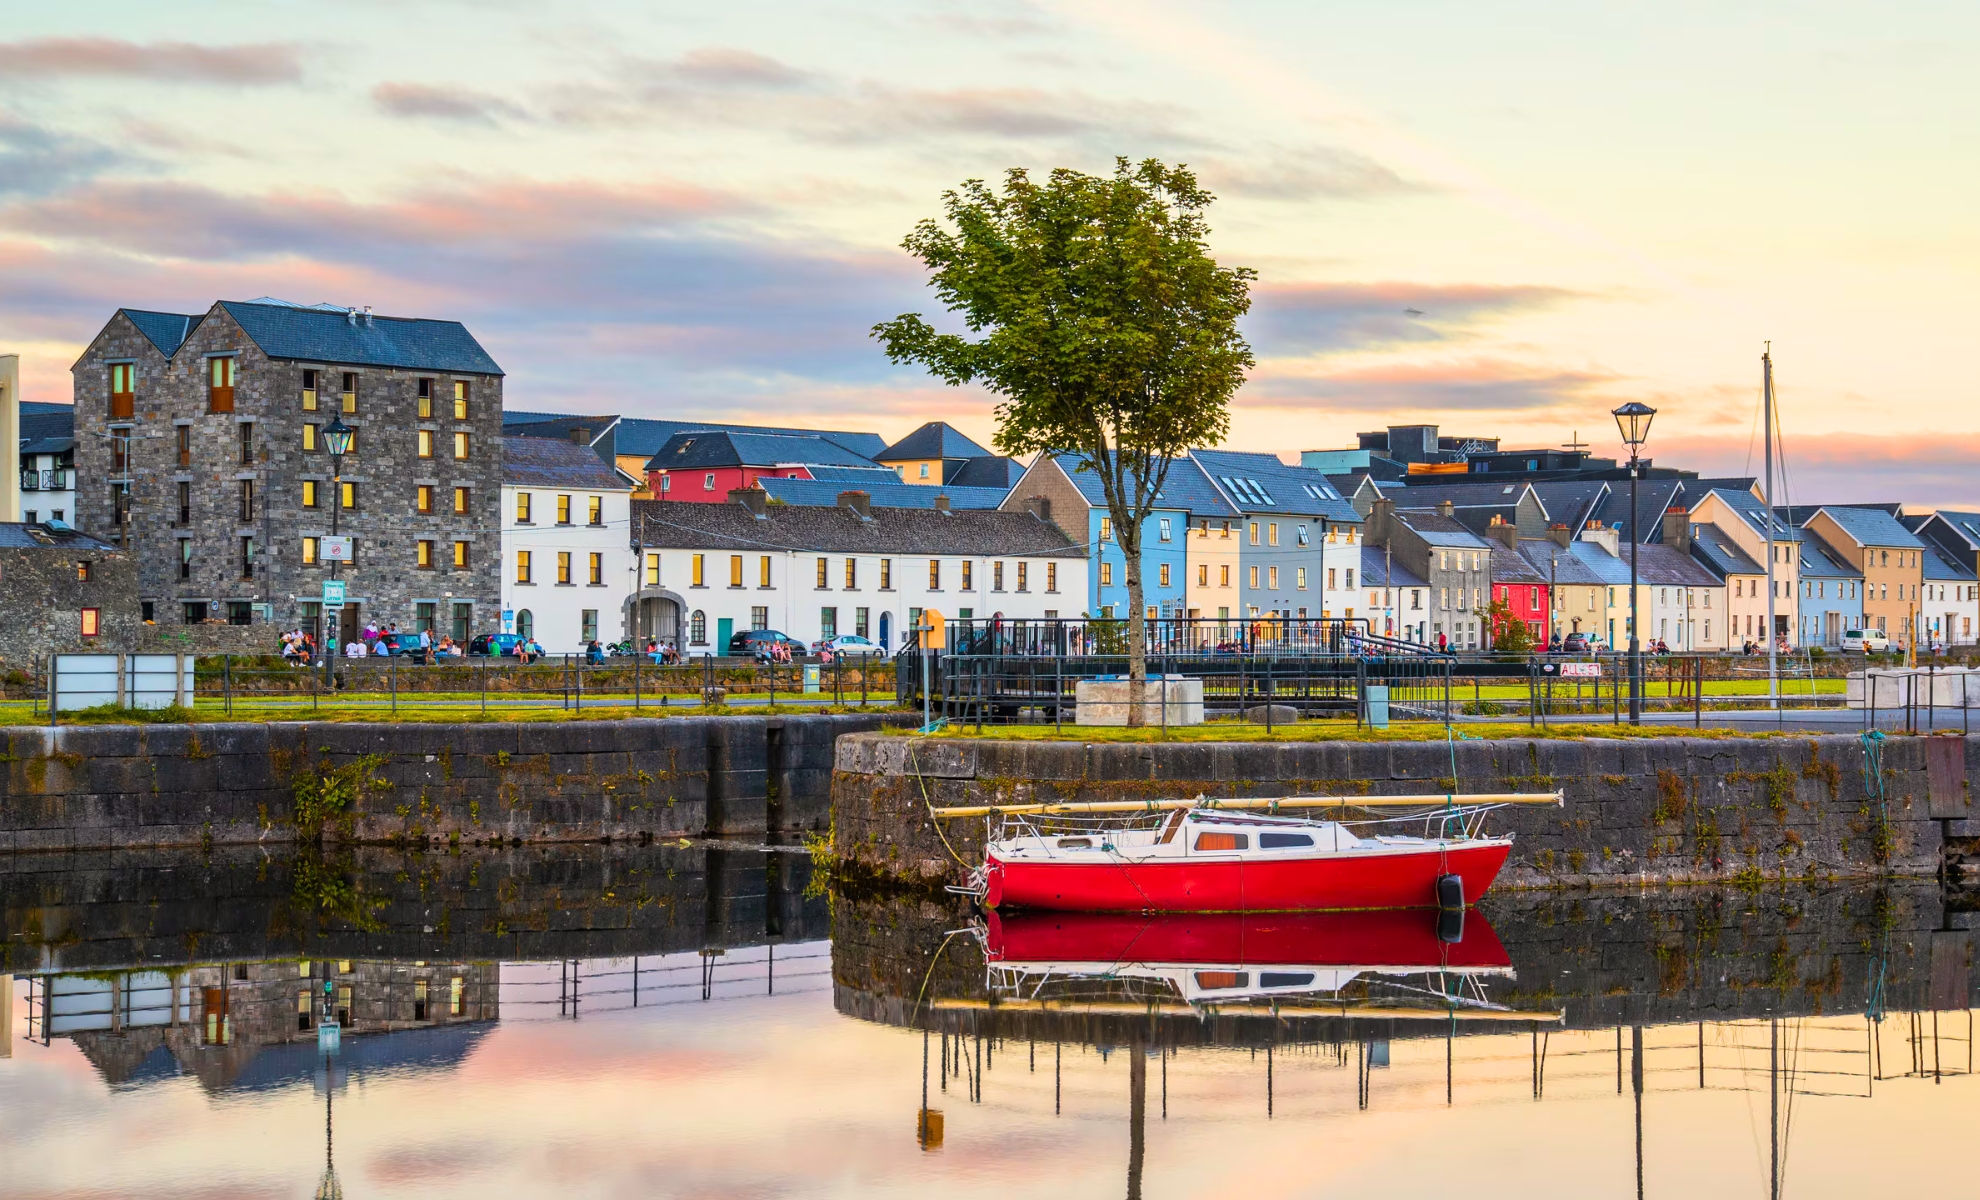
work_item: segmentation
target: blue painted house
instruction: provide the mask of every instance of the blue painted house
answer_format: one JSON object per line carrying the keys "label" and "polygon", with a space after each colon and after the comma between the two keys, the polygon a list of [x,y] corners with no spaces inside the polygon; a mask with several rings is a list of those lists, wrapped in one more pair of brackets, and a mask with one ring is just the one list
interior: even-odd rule
{"label": "blue painted house", "polygon": [[[1097,475],[1082,468],[1079,455],[1041,455],[1035,460],[1011,490],[1002,507],[1010,511],[1030,510],[1049,520],[1085,547],[1089,557],[1087,615],[1124,618],[1128,611],[1126,566]],[[1237,522],[1241,515],[1194,462],[1185,458],[1172,460],[1155,510],[1146,518],[1142,531],[1144,601],[1152,617],[1181,617],[1187,613],[1188,531],[1192,517]]]}
{"label": "blue painted house", "polygon": [[1863,578],[1861,572],[1833,553],[1816,538],[1805,537],[1799,547],[1799,632],[1795,645],[1818,646],[1833,650],[1841,648],[1843,632],[1863,628]]}

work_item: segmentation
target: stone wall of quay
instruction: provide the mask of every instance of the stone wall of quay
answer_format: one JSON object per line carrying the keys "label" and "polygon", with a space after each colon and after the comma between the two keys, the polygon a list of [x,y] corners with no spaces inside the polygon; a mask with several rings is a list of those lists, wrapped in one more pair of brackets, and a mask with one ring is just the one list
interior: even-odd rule
{"label": "stone wall of quay", "polygon": [[910,738],[875,734],[841,738],[833,787],[833,851],[861,871],[912,883],[960,882],[963,862],[981,862],[983,820],[948,821],[946,847],[928,814],[929,807],[1073,800],[1270,796],[1303,793],[1376,795],[1564,791],[1566,806],[1505,808],[1491,815],[1488,829],[1518,835],[1502,883],[1516,887],[1936,874],[1943,854],[1979,834],[1966,781],[1980,751],[1980,737],[1891,737],[1882,744],[1883,801],[1868,787],[1863,747],[1856,737],[1467,740],[1458,742],[1099,743]]}
{"label": "stone wall of quay", "polygon": [[297,787],[371,757],[370,776],[383,782],[323,823],[322,838],[330,843],[499,843],[748,836],[826,828],[835,737],[843,733],[879,730],[888,718],[863,714],[480,724],[300,723],[17,727],[0,734],[0,853],[293,842],[298,836]]}

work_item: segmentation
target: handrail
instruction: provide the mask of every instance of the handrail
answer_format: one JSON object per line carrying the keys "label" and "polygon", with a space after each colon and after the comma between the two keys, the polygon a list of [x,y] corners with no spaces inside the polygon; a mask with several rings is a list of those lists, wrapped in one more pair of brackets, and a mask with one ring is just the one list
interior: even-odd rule
{"label": "handrail", "polygon": [[1027,815],[1159,811],[1201,808],[1211,810],[1252,809],[1369,809],[1518,804],[1564,806],[1564,793],[1559,790],[1546,793],[1484,793],[1460,795],[1445,793],[1387,796],[1314,796],[1168,799],[1137,801],[1105,801],[963,806],[930,809],[936,818],[947,819],[1001,815]]}

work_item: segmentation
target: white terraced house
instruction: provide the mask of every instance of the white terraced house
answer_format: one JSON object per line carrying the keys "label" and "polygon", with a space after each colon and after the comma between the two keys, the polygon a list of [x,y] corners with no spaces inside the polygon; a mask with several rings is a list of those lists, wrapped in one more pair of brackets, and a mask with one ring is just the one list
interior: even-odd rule
{"label": "white terraced house", "polygon": [[636,561],[629,543],[629,508],[636,481],[603,459],[594,448],[567,440],[512,435],[504,439],[502,503],[502,631],[533,638],[550,654],[580,653],[592,639],[607,644],[632,635],[630,620]]}
{"label": "white terraced house", "polygon": [[770,504],[761,489],[735,490],[726,505],[641,500],[633,506],[635,537],[647,558],[640,603],[657,606],[659,628],[678,630],[677,646],[690,656],[725,655],[735,634],[771,629],[808,644],[840,635],[863,636],[889,653],[898,650],[928,609],[945,621],[1081,617],[1088,594],[1087,558],[1055,524],[1031,512],[872,507],[866,492],[845,492],[835,508]]}

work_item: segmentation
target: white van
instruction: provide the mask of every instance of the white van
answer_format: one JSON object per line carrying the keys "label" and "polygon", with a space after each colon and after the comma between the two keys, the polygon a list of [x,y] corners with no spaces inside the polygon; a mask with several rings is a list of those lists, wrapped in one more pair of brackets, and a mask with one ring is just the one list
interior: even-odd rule
{"label": "white van", "polygon": [[1891,644],[1884,632],[1873,629],[1845,630],[1841,647],[1844,652],[1888,652]]}

